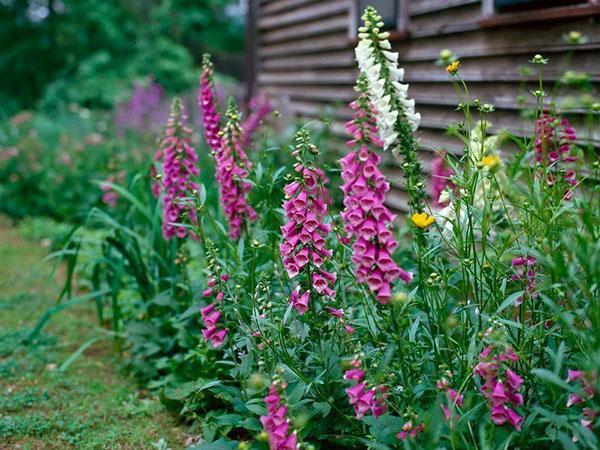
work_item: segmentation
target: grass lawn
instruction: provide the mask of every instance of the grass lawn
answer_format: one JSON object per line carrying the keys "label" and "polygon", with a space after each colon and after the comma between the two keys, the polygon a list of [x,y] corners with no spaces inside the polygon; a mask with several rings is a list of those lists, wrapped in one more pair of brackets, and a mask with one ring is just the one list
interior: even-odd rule
{"label": "grass lawn", "polygon": [[54,316],[38,339],[30,346],[23,345],[23,339],[46,309],[54,304],[59,290],[61,274],[50,277],[52,264],[42,261],[47,252],[40,244],[23,240],[16,229],[0,225],[0,449],[20,448],[24,449],[111,448],[135,449],[146,448],[183,448],[187,437],[172,417],[163,410],[158,400],[146,391],[139,390],[134,381],[120,371],[110,339],[101,340],[91,346],[64,372],[57,370],[83,342],[99,334],[92,305],[81,305]]}

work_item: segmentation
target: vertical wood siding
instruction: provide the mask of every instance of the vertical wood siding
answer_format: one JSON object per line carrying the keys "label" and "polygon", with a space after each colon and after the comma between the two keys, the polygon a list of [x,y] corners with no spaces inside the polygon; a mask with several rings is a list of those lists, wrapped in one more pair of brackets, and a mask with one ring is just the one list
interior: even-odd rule
{"label": "vertical wood siding", "polygon": [[[458,99],[443,68],[435,65],[440,49],[449,48],[461,57],[461,76],[468,82],[472,97],[477,97],[497,107],[490,121],[520,135],[531,135],[533,125],[531,121],[523,121],[516,106],[516,98],[521,92],[532,99],[528,92],[536,86],[533,77],[523,77],[516,66],[527,66],[530,59],[536,52],[550,58],[550,65],[545,67],[545,78],[548,82],[557,80],[566,69],[590,73],[597,95],[600,84],[600,34],[599,15],[549,21],[540,21],[493,27],[482,26],[482,6],[480,0],[407,0],[409,13],[409,37],[392,43],[400,55],[400,63],[405,69],[405,80],[410,84],[409,95],[415,99],[423,118],[419,132],[424,169],[428,170],[429,162],[437,150],[460,151],[460,144],[444,137],[446,126],[462,117],[455,110]],[[357,73],[353,51],[355,44],[348,34],[350,19],[350,0],[261,0],[258,10],[258,87],[285,103],[282,108],[310,121],[321,116],[324,106],[333,104],[334,121],[332,129],[335,134],[346,138],[342,123],[350,116],[346,104],[354,98],[353,86]],[[407,210],[399,168],[390,167],[389,171],[395,190],[390,194],[389,205],[400,210]],[[569,63],[567,55],[571,47],[563,41],[565,34],[573,30],[581,31],[586,38],[586,44],[575,47]],[[592,130],[594,142],[600,143],[600,130]],[[576,125],[583,120],[576,112],[571,119]]]}

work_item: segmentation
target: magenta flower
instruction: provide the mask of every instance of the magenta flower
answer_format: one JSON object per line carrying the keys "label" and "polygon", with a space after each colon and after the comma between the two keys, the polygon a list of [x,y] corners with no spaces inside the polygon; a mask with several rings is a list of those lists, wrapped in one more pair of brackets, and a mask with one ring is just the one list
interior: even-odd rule
{"label": "magenta flower", "polygon": [[279,390],[285,390],[285,384],[276,382],[271,384],[268,394],[265,398],[265,402],[267,407],[267,415],[259,418],[268,436],[270,450],[296,450],[298,447],[297,432],[290,432],[289,422],[287,418],[287,407],[281,398]]}
{"label": "magenta flower", "polygon": [[568,200],[572,198],[572,187],[577,184],[576,174],[574,170],[570,167],[571,163],[578,161],[577,157],[571,154],[576,138],[576,134],[574,129],[566,118],[558,119],[545,111],[536,121],[536,163],[540,166],[545,168],[546,174],[546,180],[548,185],[553,185],[560,181],[566,185],[564,193],[564,198]]}
{"label": "magenta flower", "polygon": [[123,103],[118,104],[116,108],[115,119],[115,127],[119,136],[123,136],[126,130],[134,130],[138,132],[144,132],[151,131],[158,126],[162,125],[168,115],[168,109],[163,102],[164,96],[164,89],[151,79],[147,83],[135,82],[134,89],[130,99]]}
{"label": "magenta flower", "polygon": [[443,378],[437,381],[436,386],[440,391],[445,391],[445,394],[447,405],[443,403],[440,406],[444,415],[445,419],[449,422],[455,418],[459,416],[451,414],[456,406],[462,407],[463,403],[464,395],[458,393],[455,389],[450,388],[450,384],[446,378]]}
{"label": "magenta flower", "polygon": [[[216,348],[220,347],[223,343],[229,331],[226,328],[218,329],[217,324],[221,316],[221,311],[216,308],[214,303],[206,306],[201,309],[201,315],[203,323],[205,327],[202,331],[203,336],[206,341],[210,341],[213,347]],[[222,282],[225,283],[224,276],[220,277],[211,276],[207,283],[207,288],[202,293],[202,297],[207,298],[216,294],[216,298],[217,304],[221,302],[224,296],[224,295]]]}
{"label": "magenta flower", "polygon": [[511,264],[515,271],[511,278],[513,281],[522,283],[524,287],[524,294],[518,297],[515,302],[517,306],[522,303],[524,298],[528,298],[533,299],[537,298],[536,282],[535,281],[536,274],[535,270],[536,258],[532,256],[523,256],[512,259]]}
{"label": "magenta flower", "polygon": [[243,146],[248,149],[251,145],[253,136],[273,109],[273,106],[269,97],[265,94],[261,94],[251,99],[249,103],[249,114],[242,124],[242,128],[244,131]]}
{"label": "magenta flower", "polygon": [[410,421],[404,424],[401,431],[395,435],[397,438],[403,441],[409,438],[416,438],[419,434],[425,430],[425,426],[424,423],[420,423],[420,424],[416,426]]}
{"label": "magenta flower", "polygon": [[352,260],[358,282],[367,284],[380,303],[387,303],[391,298],[391,284],[399,278],[408,284],[412,279],[412,274],[400,268],[393,260],[391,255],[398,245],[389,229],[395,217],[384,204],[386,195],[389,189],[389,184],[379,169],[380,158],[370,147],[374,146],[381,147],[383,142],[378,138],[373,111],[368,99],[366,81],[362,74],[358,81],[356,89],[359,93],[358,99],[350,104],[350,108],[354,110],[354,118],[346,124],[346,129],[354,138],[347,143],[350,147],[359,147],[345,156],[340,161],[344,183],[341,188],[344,194],[344,209],[342,216],[348,240],[353,241],[352,247],[353,253]]}
{"label": "magenta flower", "polygon": [[217,329],[217,323],[221,315],[220,311],[216,310],[214,304],[211,304],[206,307],[202,308],[201,313],[202,319],[205,327],[202,331],[203,336],[206,341],[210,341],[213,347],[217,348],[222,345],[227,334],[227,329]]}
{"label": "magenta flower", "polygon": [[371,412],[375,418],[384,414],[388,409],[386,401],[388,396],[387,387],[381,385],[368,389],[366,381],[363,381],[365,375],[365,371],[360,369],[361,363],[357,358],[350,362],[353,368],[345,371],[344,375],[344,379],[357,382],[352,386],[344,390],[348,396],[350,405],[353,406],[357,420],[361,420],[367,414]]}
{"label": "magenta flower", "polygon": [[523,405],[523,397],[520,391],[524,380],[512,369],[507,367],[509,363],[518,361],[518,357],[510,347],[504,352],[494,355],[496,348],[490,345],[479,354],[479,362],[474,369],[474,374],[480,377],[483,382],[480,391],[489,402],[491,417],[493,423],[499,426],[508,423],[520,432],[524,419],[513,408]]}
{"label": "magenta flower", "polygon": [[102,202],[111,208],[115,208],[119,197],[119,194],[108,183],[114,184],[119,183],[124,183],[125,179],[126,172],[122,170],[114,174],[109,175],[105,181],[100,183],[100,188],[103,193],[101,198]]}
{"label": "magenta flower", "polygon": [[182,239],[188,235],[195,238],[196,234],[183,224],[187,221],[193,225],[197,225],[197,216],[195,207],[189,197],[200,188],[194,179],[200,172],[197,165],[198,157],[191,144],[192,132],[185,124],[187,118],[180,101],[177,97],[173,102],[171,114],[168,120],[165,135],[161,143],[160,154],[162,158],[162,172],[161,177],[163,196],[162,200],[163,210],[163,221],[162,228],[164,238],[168,240],[174,237]]}
{"label": "magenta flower", "polygon": [[300,315],[304,314],[309,309],[310,291],[306,291],[301,295],[299,295],[299,287],[297,287],[292,293],[290,298],[290,302],[295,309],[297,310]]}
{"label": "magenta flower", "polygon": [[[567,383],[571,384],[576,383],[581,390],[577,393],[570,392],[568,395],[566,406],[570,407],[578,405],[590,404],[596,393],[596,387],[598,375],[596,371],[585,371],[568,369]],[[600,412],[588,406],[584,406],[581,411],[580,423],[591,431],[593,431],[596,419],[600,414]],[[574,437],[575,442],[578,437]]]}
{"label": "magenta flower", "polygon": [[[283,205],[287,222],[281,229],[283,237],[280,247],[283,266],[291,279],[301,275],[300,285],[291,293],[290,302],[299,313],[303,314],[308,310],[311,293],[317,293],[329,298],[334,298],[336,294],[333,286],[336,279],[336,273],[326,271],[323,267],[333,254],[326,246],[326,239],[331,230],[331,225],[324,223],[328,212],[327,205],[330,201],[329,195],[325,185],[328,181],[323,171],[317,167],[315,163],[309,162],[309,155],[317,151],[315,146],[311,143],[308,131],[303,129],[298,132],[296,139],[298,145],[293,154],[297,160],[295,167],[295,179],[284,187],[286,199]],[[301,285],[304,292],[300,295]]]}
{"label": "magenta flower", "polygon": [[257,220],[257,214],[247,201],[247,196],[251,188],[251,184],[246,181],[252,166],[242,146],[242,130],[239,124],[239,115],[234,99],[230,98],[226,115],[228,120],[224,128],[221,143],[221,149],[216,154],[216,179],[220,187],[220,199],[224,212],[229,224],[229,236],[235,240],[239,238],[242,227],[246,222]]}
{"label": "magenta flower", "polygon": [[440,194],[447,188],[453,189],[454,185],[449,179],[454,175],[454,171],[448,165],[445,158],[442,156],[437,156],[432,163],[432,169],[429,192],[434,206],[437,207],[441,207],[446,206],[447,202],[440,202]]}
{"label": "magenta flower", "polygon": [[210,60],[210,55],[204,53],[203,60],[198,99],[199,108],[202,114],[202,117],[206,142],[209,146],[214,157],[217,157],[220,153],[221,148],[220,123],[220,117],[217,111],[217,99],[214,86],[213,77],[213,66]]}

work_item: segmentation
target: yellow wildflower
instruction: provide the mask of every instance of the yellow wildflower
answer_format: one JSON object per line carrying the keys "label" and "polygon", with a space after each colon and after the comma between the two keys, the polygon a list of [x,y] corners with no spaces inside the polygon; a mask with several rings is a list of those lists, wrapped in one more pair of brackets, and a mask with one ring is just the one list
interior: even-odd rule
{"label": "yellow wildflower", "polygon": [[461,61],[457,60],[453,62],[446,67],[446,70],[449,74],[454,75],[458,72],[460,66],[460,62]]}
{"label": "yellow wildflower", "polygon": [[435,220],[434,216],[429,216],[426,212],[422,212],[420,213],[414,213],[411,217],[413,224],[420,228],[425,228],[432,224]]}
{"label": "yellow wildflower", "polygon": [[481,165],[486,167],[490,169],[500,164],[500,157],[497,155],[490,155],[482,158],[481,163]]}

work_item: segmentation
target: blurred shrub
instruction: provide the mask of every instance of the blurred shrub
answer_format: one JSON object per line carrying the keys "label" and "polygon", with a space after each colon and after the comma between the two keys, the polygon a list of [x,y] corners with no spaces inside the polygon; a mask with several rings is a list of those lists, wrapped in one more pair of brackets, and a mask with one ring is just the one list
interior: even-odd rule
{"label": "blurred shrub", "polygon": [[0,125],[0,210],[15,218],[37,215],[44,215],[60,221],[78,222],[80,213],[99,203],[102,193],[99,183],[124,168],[142,170],[150,154],[149,143],[142,134],[117,139],[111,131],[111,115],[91,111],[72,104],[69,111],[50,114],[22,112]]}
{"label": "blurred shrub", "polygon": [[72,229],[70,225],[58,222],[52,219],[43,217],[34,217],[23,220],[19,225],[19,229],[21,236],[28,240],[41,242],[45,247],[49,247],[53,249],[58,249],[67,240]]}

